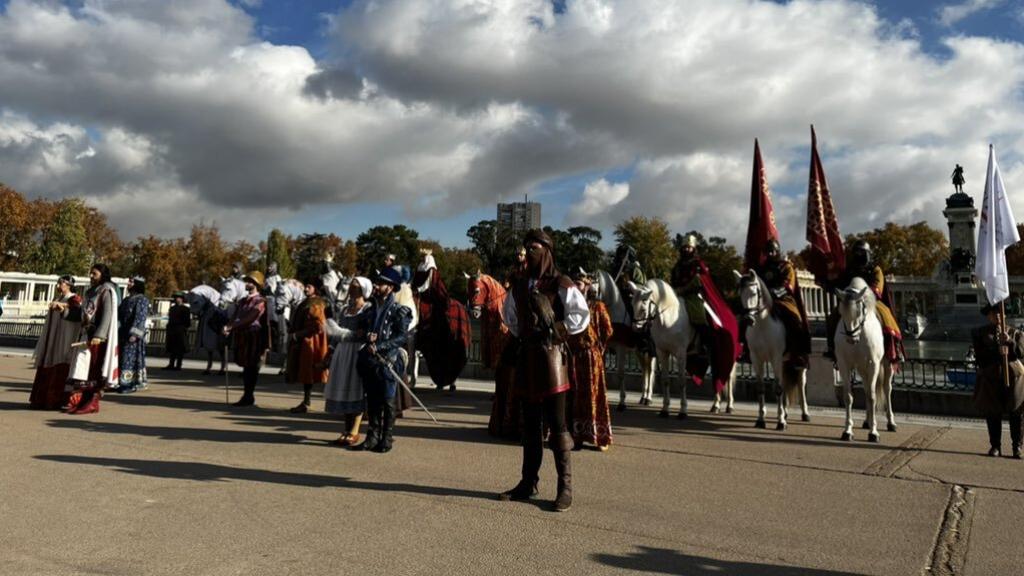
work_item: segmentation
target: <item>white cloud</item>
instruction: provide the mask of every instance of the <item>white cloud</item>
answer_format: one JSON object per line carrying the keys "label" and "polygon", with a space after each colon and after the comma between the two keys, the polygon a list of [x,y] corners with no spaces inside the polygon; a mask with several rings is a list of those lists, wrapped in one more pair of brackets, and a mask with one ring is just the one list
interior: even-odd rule
{"label": "white cloud", "polygon": [[966,18],[977,13],[995,8],[1005,3],[1005,0],[966,0],[960,3],[944,5],[939,10],[939,20],[942,25],[949,27],[954,25]]}
{"label": "white cloud", "polygon": [[[997,143],[1010,187],[1024,184],[1021,87],[1024,82],[1024,45],[959,34],[943,40],[949,53],[938,59],[924,52],[910,25],[883,20],[869,3],[842,0],[774,2],[739,0],[568,0],[564,14],[555,14],[548,0],[356,0],[329,18],[333,45],[321,62],[302,47],[273,45],[256,37],[252,17],[230,3],[211,0],[86,0],[74,11],[49,1],[12,0],[0,15],[0,103],[0,179],[33,196],[81,195],[111,210],[128,238],[137,233],[183,234],[200,214],[230,224],[227,236],[236,237],[298,209],[327,203],[390,202],[420,216],[451,215],[537,190],[545,181],[635,169],[627,182],[592,181],[579,195],[567,220],[612,224],[630,214],[662,216],[679,232],[694,228],[740,242],[745,228],[752,140],[760,136],[785,245],[797,249],[802,242],[809,123],[816,124],[844,233],[882,224],[879,218],[941,222],[940,200],[950,193],[947,175],[957,161],[968,169],[968,190],[979,194],[988,141]],[[1024,214],[1024,187],[1015,208]]]}
{"label": "white cloud", "polygon": [[585,185],[581,201],[572,207],[568,216],[569,222],[573,224],[587,224],[592,217],[602,215],[626,199],[630,192],[630,184],[625,182],[612,183],[603,178]]}

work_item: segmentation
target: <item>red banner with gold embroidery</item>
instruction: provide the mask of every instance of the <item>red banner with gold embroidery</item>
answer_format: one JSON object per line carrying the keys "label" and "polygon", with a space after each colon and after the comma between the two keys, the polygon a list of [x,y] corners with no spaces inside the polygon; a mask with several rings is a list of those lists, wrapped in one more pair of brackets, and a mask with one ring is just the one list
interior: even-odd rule
{"label": "red banner with gold embroidery", "polygon": [[810,245],[810,249],[806,262],[808,269],[814,274],[816,282],[822,286],[827,286],[830,279],[834,279],[844,271],[846,266],[844,247],[830,193],[821,161],[816,145],[816,135],[812,125],[811,129],[812,141],[809,182],[806,238]]}
{"label": "red banner with gold embroidery", "polygon": [[778,236],[770,193],[758,141],[755,139],[750,206],[744,261],[744,265],[747,270],[754,268],[760,268],[764,263],[766,258],[765,249],[769,240],[778,240]]}

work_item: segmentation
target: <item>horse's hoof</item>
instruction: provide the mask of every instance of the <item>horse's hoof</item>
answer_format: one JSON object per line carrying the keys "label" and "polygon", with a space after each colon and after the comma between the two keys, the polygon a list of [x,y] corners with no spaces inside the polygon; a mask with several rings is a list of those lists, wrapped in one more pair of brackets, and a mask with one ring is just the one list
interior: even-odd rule
{"label": "horse's hoof", "polygon": [[844,441],[850,441],[854,438],[853,437],[852,433],[848,432],[844,432],[841,436],[841,440]]}
{"label": "horse's hoof", "polygon": [[766,422],[760,419],[755,422],[755,428],[764,429],[766,429]]}
{"label": "horse's hoof", "polygon": [[777,431],[785,431],[787,428],[787,424],[782,422],[778,422],[776,428]]}
{"label": "horse's hoof", "polygon": [[868,430],[870,428],[869,424],[867,420],[865,420],[862,424],[862,429]]}
{"label": "horse's hoof", "polygon": [[680,420],[684,420],[688,418],[688,414],[684,412],[680,412],[677,416],[677,419]]}
{"label": "horse's hoof", "polygon": [[868,437],[868,441],[871,443],[878,443],[880,440],[879,435],[876,433],[869,433]]}
{"label": "horse's hoof", "polygon": [[713,414],[717,414],[721,413],[721,409],[719,407],[713,406],[712,406],[710,410],[710,413]]}
{"label": "horse's hoof", "polygon": [[639,401],[641,405],[647,406],[651,405],[651,399],[649,398],[643,398]]}
{"label": "horse's hoof", "polygon": [[801,419],[804,422],[809,422],[812,420],[811,419],[810,415],[805,413],[806,414],[802,414]]}
{"label": "horse's hoof", "polygon": [[625,403],[619,403],[617,407],[617,411],[622,412],[626,411],[626,407]]}
{"label": "horse's hoof", "polygon": [[896,432],[897,430],[897,425],[894,423],[888,423],[887,428],[888,432]]}
{"label": "horse's hoof", "polygon": [[731,407],[727,407],[725,411],[728,414],[732,414],[734,411],[733,407],[729,406]]}
{"label": "horse's hoof", "polygon": [[669,416],[669,412],[665,410],[663,410],[658,413],[658,415],[659,417],[664,418],[668,418]]}

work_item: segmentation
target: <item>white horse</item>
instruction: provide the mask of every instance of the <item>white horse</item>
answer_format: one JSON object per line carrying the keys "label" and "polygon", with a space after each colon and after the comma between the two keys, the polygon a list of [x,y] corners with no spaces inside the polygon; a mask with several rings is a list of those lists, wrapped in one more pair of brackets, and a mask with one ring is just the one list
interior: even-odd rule
{"label": "white horse", "polygon": [[632,350],[636,353],[642,372],[641,405],[651,405],[656,361],[655,357],[641,351],[633,345],[639,335],[633,334],[633,328],[627,307],[630,304],[625,302],[612,276],[607,271],[597,271],[598,296],[605,305],[609,313],[614,329],[612,338],[608,345],[614,352],[616,359],[616,375],[619,387],[619,398],[618,411],[626,410],[625,367],[627,350]]}
{"label": "white horse", "polygon": [[848,441],[853,439],[853,424],[852,413],[853,397],[851,376],[855,369],[862,379],[866,403],[866,416],[865,427],[869,430],[868,437],[869,442],[879,442],[875,413],[876,402],[881,398],[885,399],[889,431],[896,431],[896,427],[891,402],[893,369],[885,357],[882,325],[876,311],[876,297],[862,278],[854,278],[849,287],[842,291],[835,290],[841,321],[835,332],[836,360],[844,386],[846,414],[845,429],[840,439]]}
{"label": "white horse", "polygon": [[763,280],[753,270],[745,275],[733,270],[739,285],[740,301],[749,324],[745,331],[747,344],[758,388],[758,418],[754,426],[765,429],[765,363],[770,364],[776,380],[778,401],[776,430],[785,430],[787,426],[788,404],[800,401],[803,421],[810,421],[806,397],[806,368],[784,370],[784,356],[786,340],[786,329],[782,321],[772,315],[774,300]]}

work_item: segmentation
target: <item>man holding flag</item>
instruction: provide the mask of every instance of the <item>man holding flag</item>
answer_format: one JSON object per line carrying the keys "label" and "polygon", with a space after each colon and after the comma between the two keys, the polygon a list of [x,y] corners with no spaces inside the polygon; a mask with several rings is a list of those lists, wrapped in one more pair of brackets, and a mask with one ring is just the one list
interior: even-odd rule
{"label": "man holding flag", "polygon": [[977,374],[974,398],[977,407],[986,419],[990,444],[989,456],[1001,456],[1001,424],[1003,414],[1009,413],[1013,458],[1020,459],[1024,425],[1022,414],[1024,407],[1024,365],[1020,362],[1024,355],[1024,334],[1006,325],[1004,301],[1009,294],[1009,286],[1005,250],[1020,240],[1016,225],[991,145],[978,236],[978,247],[975,273],[984,288],[989,304],[981,309],[989,320],[988,324],[971,332],[976,355]]}
{"label": "man holding flag", "polygon": [[[746,269],[755,271],[772,294],[774,304],[772,314],[785,325],[786,341],[784,363],[790,368],[807,368],[811,346],[809,327],[795,268],[782,253],[775,221],[773,206],[758,142],[755,139],[755,146],[750,209],[744,263]],[[741,335],[745,335],[745,327],[739,331]]]}

